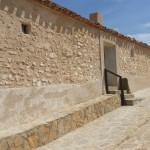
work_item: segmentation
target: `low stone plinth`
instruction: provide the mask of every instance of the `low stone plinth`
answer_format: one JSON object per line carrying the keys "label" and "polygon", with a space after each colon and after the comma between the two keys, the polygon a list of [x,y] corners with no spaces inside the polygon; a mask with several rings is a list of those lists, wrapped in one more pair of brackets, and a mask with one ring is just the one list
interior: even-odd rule
{"label": "low stone plinth", "polygon": [[59,138],[60,137],[74,130],[95,119],[107,113],[112,111],[117,108],[121,106],[120,102],[120,96],[118,95],[110,95],[108,96],[102,96],[98,98],[89,101],[69,108],[65,110],[61,110],[57,112],[53,115],[52,114],[46,117],[39,120],[35,123],[29,124],[27,124],[23,126],[19,126],[16,128],[11,129],[6,131],[1,131],[0,134],[0,149],[3,150],[28,150],[39,147]]}

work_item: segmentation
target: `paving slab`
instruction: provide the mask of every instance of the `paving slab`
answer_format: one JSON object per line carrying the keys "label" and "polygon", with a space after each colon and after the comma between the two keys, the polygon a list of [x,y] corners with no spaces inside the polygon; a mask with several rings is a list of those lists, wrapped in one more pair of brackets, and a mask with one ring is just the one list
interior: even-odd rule
{"label": "paving slab", "polygon": [[[137,96],[146,98],[142,102],[134,106],[122,107],[98,119],[72,132],[49,144],[39,148],[36,150],[103,150],[126,149],[131,150],[135,148],[137,150],[146,150],[144,149],[140,149],[142,148],[150,149],[150,134],[146,134],[146,130],[150,131],[150,89],[145,89],[134,93],[136,97]],[[142,146],[143,144],[147,145],[143,147]]]}
{"label": "paving slab", "polygon": [[130,150],[128,149],[133,150],[150,150],[150,120],[149,122],[140,128],[139,129],[133,136],[133,137],[130,138],[120,145],[116,150]]}

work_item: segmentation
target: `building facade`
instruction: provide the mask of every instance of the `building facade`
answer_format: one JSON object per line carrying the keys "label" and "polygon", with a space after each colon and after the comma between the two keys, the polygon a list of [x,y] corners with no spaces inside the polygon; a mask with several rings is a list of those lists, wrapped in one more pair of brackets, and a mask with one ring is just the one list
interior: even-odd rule
{"label": "building facade", "polygon": [[0,14],[1,18],[0,23],[1,28],[0,61],[0,87],[20,87],[41,86],[64,83],[69,84],[84,83],[88,81],[99,81],[102,85],[104,67],[116,73],[128,78],[132,90],[134,91],[139,89],[148,87],[150,83],[149,77],[150,73],[150,47],[144,44],[138,42],[133,39],[128,38],[112,30],[110,30],[100,25],[95,24],[70,11],[63,8],[51,2],[39,0],[34,0],[30,1],[26,0],[21,1],[11,0],[1,0]]}
{"label": "building facade", "polygon": [[[60,108],[62,108],[81,103],[95,98],[105,93],[104,74],[104,68],[108,69],[128,79],[131,91],[135,91],[141,89],[146,88],[150,86],[150,46],[139,42],[134,39],[129,38],[115,31],[108,29],[101,25],[92,22],[82,17],[77,14],[47,0],[0,0],[0,97],[0,130],[14,126],[37,119]],[[109,76],[110,86],[116,86],[117,82],[116,78]]]}

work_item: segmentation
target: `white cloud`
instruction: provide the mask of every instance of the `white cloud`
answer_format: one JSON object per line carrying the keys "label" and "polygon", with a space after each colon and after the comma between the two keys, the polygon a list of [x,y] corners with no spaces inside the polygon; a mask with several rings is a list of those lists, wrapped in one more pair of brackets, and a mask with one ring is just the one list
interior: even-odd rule
{"label": "white cloud", "polygon": [[143,25],[145,28],[150,28],[150,22],[146,23]]}
{"label": "white cloud", "polygon": [[113,28],[113,30],[117,31],[118,32],[119,32],[119,28]]}
{"label": "white cloud", "polygon": [[149,28],[150,28],[150,22],[147,23],[146,24],[145,22],[144,27]]}
{"label": "white cloud", "polygon": [[135,38],[135,39],[144,43],[148,43],[146,44],[150,45],[150,33],[143,33],[139,34],[129,35],[128,36]]}

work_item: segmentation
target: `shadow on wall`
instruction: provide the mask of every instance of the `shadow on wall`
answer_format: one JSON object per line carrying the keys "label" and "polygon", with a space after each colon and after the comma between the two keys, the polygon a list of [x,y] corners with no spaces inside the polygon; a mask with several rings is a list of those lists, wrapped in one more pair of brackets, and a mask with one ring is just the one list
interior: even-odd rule
{"label": "shadow on wall", "polygon": [[[78,23],[78,21],[74,21],[71,19],[66,17],[62,17],[62,14],[58,19],[58,16],[56,12],[49,11],[47,7],[46,9],[46,6],[41,7],[41,4],[37,3],[39,2],[28,0],[0,0],[0,10],[6,11],[7,13],[12,14],[20,18],[25,19],[29,19],[36,23],[37,24],[46,28],[50,28],[49,27],[53,30],[55,30],[55,32],[68,34],[72,34],[76,31],[84,31],[88,32],[91,37],[94,38],[99,38],[99,35],[97,34],[97,30],[93,29],[93,28],[81,23]],[[72,22],[73,22],[74,22],[73,25]],[[75,26],[74,23],[76,24]],[[86,30],[85,28],[86,26]]]}

